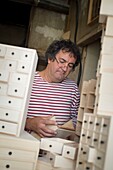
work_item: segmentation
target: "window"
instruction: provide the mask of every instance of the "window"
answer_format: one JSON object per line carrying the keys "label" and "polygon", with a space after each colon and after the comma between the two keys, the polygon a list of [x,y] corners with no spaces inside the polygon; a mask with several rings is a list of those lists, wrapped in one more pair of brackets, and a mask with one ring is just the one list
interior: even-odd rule
{"label": "window", "polygon": [[101,0],[89,0],[89,6],[88,19],[88,24],[92,23],[93,22],[98,19],[99,15],[100,7]]}

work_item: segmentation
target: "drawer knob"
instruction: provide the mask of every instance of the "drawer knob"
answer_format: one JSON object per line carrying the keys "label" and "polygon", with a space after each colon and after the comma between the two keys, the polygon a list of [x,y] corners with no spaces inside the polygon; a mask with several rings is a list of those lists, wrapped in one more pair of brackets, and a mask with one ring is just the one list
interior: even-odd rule
{"label": "drawer knob", "polygon": [[79,164],[82,164],[82,162],[79,162]]}
{"label": "drawer knob", "polygon": [[84,154],[86,154],[85,150],[83,153]]}
{"label": "drawer knob", "polygon": [[96,126],[99,126],[99,123],[96,123]]}
{"label": "drawer knob", "polygon": [[99,141],[95,138],[94,141],[95,142]]}
{"label": "drawer knob", "polygon": [[17,92],[17,89],[13,90],[16,92]]}
{"label": "drawer knob", "polygon": [[10,53],[13,55],[14,55],[14,52]]}
{"label": "drawer knob", "polygon": [[7,163],[6,168],[10,168],[10,165],[8,164]]}
{"label": "drawer knob", "polygon": [[83,150],[82,146],[81,148],[81,152]]}
{"label": "drawer knob", "polygon": [[86,134],[82,134],[83,138],[85,135]]}
{"label": "drawer knob", "polygon": [[103,127],[107,127],[107,124],[103,124]]}
{"label": "drawer knob", "polygon": [[97,157],[98,160],[101,160],[101,157]]}
{"label": "drawer knob", "polygon": [[12,154],[11,150],[10,152],[8,152],[9,155],[13,155]]}
{"label": "drawer knob", "polygon": [[87,123],[86,119],[85,121],[84,119],[84,123]]}
{"label": "drawer knob", "polygon": [[101,144],[104,144],[104,141],[100,141]]}
{"label": "drawer knob", "polygon": [[52,145],[49,145],[49,147],[52,147]]}
{"label": "drawer knob", "polygon": [[8,116],[8,113],[5,113],[6,116]]}
{"label": "drawer knob", "polygon": [[9,67],[12,67],[12,64],[9,64]]}
{"label": "drawer knob", "polygon": [[92,137],[88,136],[86,137],[89,139]]}
{"label": "drawer knob", "polygon": [[67,155],[68,154],[71,152],[67,151]]}

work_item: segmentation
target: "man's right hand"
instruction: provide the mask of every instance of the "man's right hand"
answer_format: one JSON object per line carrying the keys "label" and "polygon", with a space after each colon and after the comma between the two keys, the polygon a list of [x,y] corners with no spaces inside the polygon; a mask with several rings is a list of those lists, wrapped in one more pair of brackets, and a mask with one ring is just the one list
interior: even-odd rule
{"label": "man's right hand", "polygon": [[52,116],[38,116],[40,117],[28,118],[27,118],[26,122],[26,126],[24,127],[28,130],[33,131],[36,133],[41,137],[52,137],[56,135],[57,133],[57,132],[49,128],[48,129],[48,124],[50,127],[50,125],[54,126],[52,125],[57,125],[55,120],[51,120]]}

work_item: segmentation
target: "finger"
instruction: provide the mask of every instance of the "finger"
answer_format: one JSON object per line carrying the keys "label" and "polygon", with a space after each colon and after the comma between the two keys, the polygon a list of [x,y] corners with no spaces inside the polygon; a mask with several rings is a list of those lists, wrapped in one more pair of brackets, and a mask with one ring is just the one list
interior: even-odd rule
{"label": "finger", "polygon": [[47,125],[57,125],[57,122],[55,120],[45,119],[45,122],[43,122]]}
{"label": "finger", "polygon": [[48,133],[46,130],[46,132],[42,130],[40,130],[40,136],[43,137],[52,137],[56,135],[57,134],[52,133]]}

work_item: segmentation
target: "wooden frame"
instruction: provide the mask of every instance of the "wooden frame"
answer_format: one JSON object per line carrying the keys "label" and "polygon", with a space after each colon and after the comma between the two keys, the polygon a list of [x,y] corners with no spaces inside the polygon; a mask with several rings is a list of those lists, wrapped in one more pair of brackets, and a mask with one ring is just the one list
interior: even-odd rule
{"label": "wooden frame", "polygon": [[88,18],[88,22],[87,23],[89,24],[97,20],[99,17],[100,4],[101,0],[89,0],[89,7]]}

